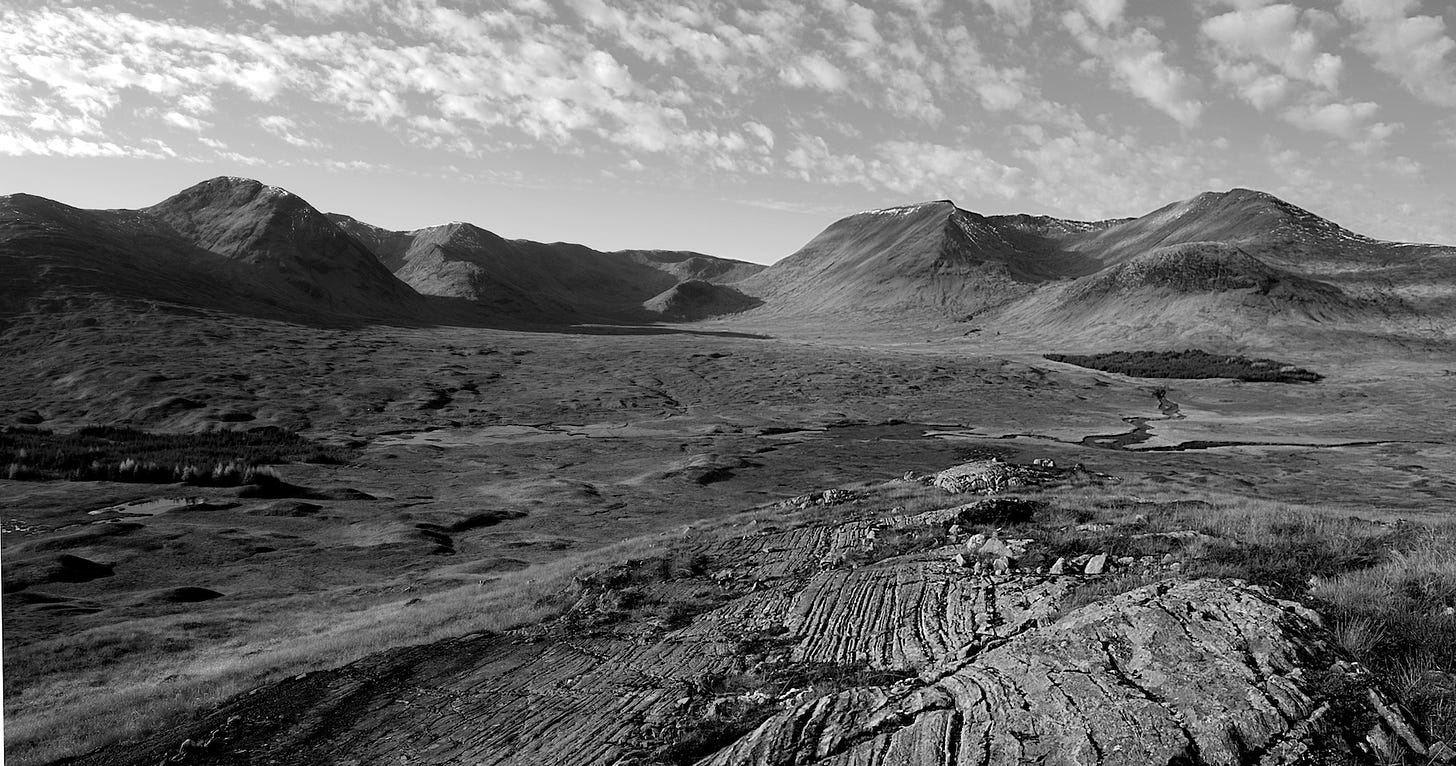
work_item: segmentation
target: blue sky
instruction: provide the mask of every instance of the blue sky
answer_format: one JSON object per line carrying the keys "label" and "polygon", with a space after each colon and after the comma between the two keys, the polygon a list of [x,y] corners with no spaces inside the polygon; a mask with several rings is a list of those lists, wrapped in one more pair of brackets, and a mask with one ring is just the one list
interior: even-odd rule
{"label": "blue sky", "polygon": [[668,246],[769,263],[788,254],[835,218],[859,210],[943,197],[981,213],[1029,212],[1085,219],[1136,215],[1206,190],[1242,186],[1266,190],[1362,233],[1387,239],[1456,243],[1456,4],[1446,0],[888,0],[619,0],[221,0],[207,3],[8,0],[0,11],[0,193],[27,191],[85,207],[142,207],[213,174],[244,175],[289,188],[320,206],[398,230],[465,219],[508,237],[576,241],[603,248]]}

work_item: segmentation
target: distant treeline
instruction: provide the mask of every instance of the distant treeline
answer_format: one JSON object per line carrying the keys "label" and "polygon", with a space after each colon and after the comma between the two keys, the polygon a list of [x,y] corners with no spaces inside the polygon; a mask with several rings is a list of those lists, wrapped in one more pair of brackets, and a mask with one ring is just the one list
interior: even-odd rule
{"label": "distant treeline", "polygon": [[91,426],[72,433],[59,433],[33,428],[0,428],[0,466],[5,466],[4,478],[19,480],[102,480],[151,483],[184,482],[193,484],[230,486],[271,481],[277,477],[267,465],[287,462],[342,463],[344,456],[340,451],[320,445],[286,429],[271,426],[190,434],[153,433],[124,427]]}
{"label": "distant treeline", "polygon": [[1274,360],[1230,355],[1218,355],[1195,349],[1182,351],[1122,351],[1088,355],[1046,354],[1047,359],[1099,370],[1145,378],[1231,378],[1253,382],[1316,382],[1324,377],[1305,369]]}

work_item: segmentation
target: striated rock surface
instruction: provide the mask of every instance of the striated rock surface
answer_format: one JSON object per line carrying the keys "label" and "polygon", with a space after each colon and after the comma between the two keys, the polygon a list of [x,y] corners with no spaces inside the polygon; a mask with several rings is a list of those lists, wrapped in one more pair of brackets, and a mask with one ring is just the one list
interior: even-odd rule
{"label": "striated rock surface", "polygon": [[1051,625],[1022,633],[970,659],[926,670],[915,684],[902,689],[858,688],[808,701],[777,716],[706,762],[712,764],[1218,764],[1379,763],[1424,749],[1408,720],[1373,685],[1366,671],[1339,660],[1314,614],[1241,585],[1213,580],[1146,587],[1071,613]]}
{"label": "striated rock surface", "polygon": [[[1314,613],[1233,581],[1165,581],[1060,615],[1084,577],[1017,572],[972,574],[954,560],[965,548],[952,544],[900,553],[891,540],[937,539],[959,510],[953,509],[834,521],[705,541],[685,553],[692,566],[632,562],[578,580],[577,604],[556,623],[506,634],[479,635],[383,652],[338,669],[305,674],[236,698],[198,721],[145,742],[115,746],[72,762],[92,764],[155,764],[169,759],[190,764],[665,764],[1226,764],[1375,763],[1425,750],[1411,723],[1359,667],[1342,660]],[[664,605],[654,618],[630,611],[631,604]],[[700,603],[686,612],[667,606]]]}

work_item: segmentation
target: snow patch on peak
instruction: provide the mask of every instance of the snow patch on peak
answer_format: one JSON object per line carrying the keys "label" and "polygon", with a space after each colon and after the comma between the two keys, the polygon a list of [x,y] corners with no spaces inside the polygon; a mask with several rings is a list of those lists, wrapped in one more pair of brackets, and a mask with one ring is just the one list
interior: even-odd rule
{"label": "snow patch on peak", "polygon": [[948,200],[940,200],[866,211],[859,214],[889,217],[900,217],[912,215],[929,208],[947,205],[954,207],[953,203]]}

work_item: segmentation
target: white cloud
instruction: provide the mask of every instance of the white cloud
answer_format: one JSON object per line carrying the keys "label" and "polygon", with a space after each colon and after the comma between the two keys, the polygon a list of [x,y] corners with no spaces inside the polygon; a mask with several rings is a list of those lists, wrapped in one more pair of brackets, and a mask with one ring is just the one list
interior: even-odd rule
{"label": "white cloud", "polygon": [[1125,0],[1079,0],[1079,4],[1083,12],[1089,17],[1101,28],[1105,30],[1122,21],[1125,8]]}
{"label": "white cloud", "polygon": [[1340,13],[1358,24],[1362,29],[1355,39],[1361,50],[1371,57],[1377,69],[1393,77],[1413,94],[1431,103],[1444,106],[1456,106],[1456,64],[1451,59],[1452,52],[1456,50],[1456,41],[1446,34],[1445,22],[1441,16],[1409,15],[1420,7],[1416,0],[1340,0]]}
{"label": "white cloud", "polygon": [[848,77],[841,69],[819,54],[807,54],[801,56],[791,65],[782,70],[780,74],[784,83],[796,88],[815,88],[828,92],[841,92],[848,86]]}
{"label": "white cloud", "polygon": [[162,118],[164,122],[183,129],[195,132],[200,132],[209,125],[196,118],[185,115],[175,111],[171,111],[164,114]]}
{"label": "white cloud", "polygon": [[[1331,92],[1338,90],[1343,64],[1341,57],[1321,50],[1320,30],[1331,28],[1335,21],[1328,14],[1313,10],[1302,11],[1292,4],[1276,4],[1259,7],[1245,7],[1207,19],[1200,27],[1202,34],[1213,42],[1222,56],[1236,62],[1256,61],[1271,67],[1285,77],[1304,81]],[[1251,80],[1256,83],[1265,76],[1261,74]],[[1250,83],[1250,78],[1242,77],[1242,84]]]}
{"label": "white cloud", "polygon": [[1033,17],[1033,0],[980,0],[986,5],[991,7],[999,17],[1005,18],[1017,27],[1025,28],[1029,26]]}
{"label": "white cloud", "polygon": [[1145,28],[1139,27],[1124,35],[1107,36],[1092,27],[1080,12],[1070,11],[1063,15],[1063,23],[1084,50],[1094,55],[1112,74],[1116,84],[1186,126],[1196,123],[1205,105],[1195,95],[1198,85],[1196,78],[1169,62],[1159,39]]}
{"label": "white cloud", "polygon": [[763,124],[756,122],[749,122],[744,124],[744,129],[758,138],[761,144],[767,149],[772,150],[775,144],[775,135],[773,130]]}
{"label": "white cloud", "polygon": [[260,119],[258,123],[264,130],[292,146],[302,148],[318,146],[317,142],[298,136],[298,125],[294,120],[282,115],[269,115]]}
{"label": "white cloud", "polygon": [[1249,62],[1234,64],[1220,61],[1214,68],[1215,75],[1219,80],[1234,87],[1239,96],[1260,111],[1264,111],[1283,102],[1291,89],[1290,79],[1281,74],[1268,72],[1255,63]]}
{"label": "white cloud", "polygon": [[1281,112],[1281,116],[1291,124],[1305,130],[1323,133],[1350,141],[1356,148],[1367,150],[1377,148],[1402,127],[1397,123],[1376,122],[1375,117],[1380,110],[1379,105],[1373,102],[1329,102],[1311,101],[1290,106]]}

